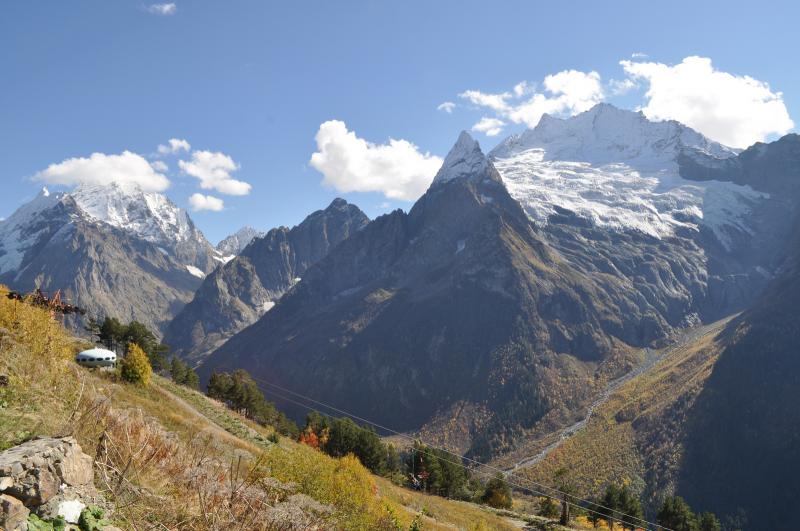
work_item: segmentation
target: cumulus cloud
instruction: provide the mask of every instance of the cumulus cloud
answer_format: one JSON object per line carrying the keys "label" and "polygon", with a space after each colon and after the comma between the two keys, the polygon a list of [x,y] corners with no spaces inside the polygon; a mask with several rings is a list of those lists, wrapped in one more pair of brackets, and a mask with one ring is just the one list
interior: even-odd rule
{"label": "cumulus cloud", "polygon": [[179,160],[178,165],[183,172],[196,178],[200,181],[200,187],[204,189],[212,189],[227,195],[248,195],[251,190],[251,185],[246,182],[234,179],[230,174],[240,169],[239,165],[229,156],[223,153],[203,150],[192,151],[191,161]]}
{"label": "cumulus cloud", "polygon": [[201,211],[212,211],[216,212],[224,210],[224,201],[220,198],[209,195],[205,195],[200,193],[195,193],[189,197],[189,203],[192,210],[196,212]]}
{"label": "cumulus cloud", "polygon": [[[596,72],[585,72],[574,70],[567,70],[544,77],[541,90],[537,90],[535,86],[524,81],[515,85],[512,90],[500,93],[487,93],[476,90],[463,91],[459,96],[480,107],[488,108],[497,114],[497,120],[503,119],[533,127],[538,124],[542,114],[575,114],[585,111],[605,99],[605,95],[600,75]],[[483,119],[476,126],[483,124],[487,136],[491,132],[498,134],[497,128],[488,126]]]}
{"label": "cumulus cloud", "polygon": [[639,62],[624,60],[620,63],[627,74],[634,79],[647,83],[648,87],[645,97],[645,104],[641,109],[648,118],[657,120],[672,119],[679,121],[718,141],[733,147],[746,147],[757,141],[762,141],[772,134],[784,134],[794,127],[780,92],[773,92],[767,83],[748,76],[740,76],[714,69],[710,58],[691,56],[674,66],[653,62]]}
{"label": "cumulus cloud", "polygon": [[502,132],[505,122],[497,118],[483,117],[480,121],[473,125],[472,130],[482,132],[490,137],[495,136]]}
{"label": "cumulus cloud", "polygon": [[174,15],[177,11],[177,7],[175,3],[163,3],[159,4],[152,4],[146,7],[147,12],[154,14],[163,16]]}
{"label": "cumulus cloud", "polygon": [[35,174],[32,179],[52,184],[71,186],[83,184],[109,184],[114,182],[125,184],[136,184],[144,191],[153,191],[158,192],[166,190],[171,183],[163,173],[161,168],[152,164],[140,155],[124,150],[121,154],[114,154],[94,153],[87,157],[70,158],[58,163],[51,164],[45,169]]}
{"label": "cumulus cloud", "polygon": [[442,163],[442,158],[426,153],[422,153],[415,144],[404,140],[391,139],[386,144],[374,144],[356,136],[354,132],[348,131],[346,124],[336,119],[321,124],[316,135],[317,150],[310,159],[310,165],[324,175],[323,183],[343,192],[379,192],[392,199],[413,200],[423,194],[432,180]]}
{"label": "cumulus cloud", "polygon": [[437,106],[437,110],[447,112],[445,113],[451,114],[456,106],[457,105],[453,102],[449,101],[446,101]]}
{"label": "cumulus cloud", "polygon": [[629,78],[626,78],[622,80],[611,79],[609,82],[609,86],[612,95],[616,96],[620,96],[626,94],[632,90],[638,87],[636,82]]}
{"label": "cumulus cloud", "polygon": [[185,151],[187,152],[191,149],[191,145],[187,140],[183,139],[171,138],[166,145],[162,144],[157,147],[157,152],[161,155],[175,154],[181,151]]}
{"label": "cumulus cloud", "polygon": [[167,164],[164,162],[159,160],[155,160],[150,163],[153,168],[157,171],[163,173],[167,172],[169,168]]}

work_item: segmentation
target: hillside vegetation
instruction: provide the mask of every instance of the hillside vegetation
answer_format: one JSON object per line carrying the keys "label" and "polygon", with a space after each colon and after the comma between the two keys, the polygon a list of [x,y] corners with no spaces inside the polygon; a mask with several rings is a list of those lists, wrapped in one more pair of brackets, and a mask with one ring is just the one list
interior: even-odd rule
{"label": "hillside vegetation", "polygon": [[156,524],[168,529],[407,529],[412,526],[427,529],[515,529],[510,520],[482,507],[407,490],[369,473],[352,455],[335,458],[281,436],[272,429],[250,421],[208,397],[156,375],[147,387],[123,383],[113,371],[87,371],[72,362],[75,353],[86,345],[75,339],[45,310],[7,299],[4,290],[0,290],[0,375],[7,376],[7,382],[0,386],[0,449],[8,448],[38,435],[75,435],[85,452],[96,457],[95,483],[107,499],[113,523],[127,529],[144,529]]}
{"label": "hillside vegetation", "polygon": [[723,330],[728,321],[723,320],[706,330],[702,335],[666,352],[663,359],[650,370],[626,383],[613,393],[607,401],[597,408],[585,428],[566,440],[537,464],[517,472],[521,477],[545,483],[552,482],[556,476],[582,497],[598,499],[608,484],[618,483],[628,485],[642,499],[652,515],[666,495],[675,492],[684,456],[684,442],[692,409],[712,372],[724,342]]}

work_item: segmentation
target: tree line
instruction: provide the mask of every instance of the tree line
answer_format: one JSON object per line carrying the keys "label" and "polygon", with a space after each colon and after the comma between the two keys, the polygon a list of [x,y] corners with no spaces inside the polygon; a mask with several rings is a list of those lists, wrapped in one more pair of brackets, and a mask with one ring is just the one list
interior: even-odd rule
{"label": "tree line", "polygon": [[279,434],[295,438],[299,432],[297,425],[278,410],[272,402],[267,401],[250,374],[241,368],[231,372],[212,372],[207,388],[207,395],[224,403],[231,409],[260,424],[273,426]]}
{"label": "tree line", "polygon": [[502,476],[490,479],[485,485],[471,474],[470,470],[464,466],[460,457],[415,441],[412,447],[400,452],[393,444],[384,442],[372,427],[360,426],[348,417],[329,417],[317,412],[312,412],[307,415],[305,426],[297,437],[300,442],[334,457],[340,457],[351,454],[357,457],[365,467],[372,472],[414,489],[444,497],[487,504],[497,508],[511,508],[511,490]]}
{"label": "tree line", "polygon": [[[606,487],[603,496],[590,505],[587,517],[596,528],[604,520],[611,531],[617,526],[624,530],[634,530],[642,527],[644,514],[640,499],[625,485],[611,484]],[[689,505],[680,496],[668,496],[663,501],[656,515],[656,523],[673,531],[720,531],[722,525],[712,512],[694,513]],[[554,517],[552,508],[548,506],[548,513],[542,516]]]}
{"label": "tree line", "polygon": [[[392,444],[384,442],[372,427],[363,427],[347,417],[329,417],[317,412],[310,412],[302,430],[267,400],[250,374],[242,368],[231,372],[212,372],[206,391],[207,395],[224,403],[227,407],[260,424],[273,426],[277,432],[336,458],[352,454],[370,471],[417,490],[444,497],[481,503],[497,508],[509,509],[512,505],[512,490],[501,473],[483,483],[463,463],[460,457],[416,441],[411,448],[400,451]],[[197,372],[177,357],[172,357],[168,363],[169,348],[158,340],[155,334],[137,320],[124,325],[117,318],[106,318],[101,322],[90,320],[87,330],[94,336],[96,342],[123,354],[120,364],[120,375],[124,380],[146,386],[153,371],[167,375],[177,384],[194,389],[199,389],[199,378]],[[603,520],[612,531],[617,526],[626,531],[639,528],[644,514],[640,500],[627,485],[610,484],[589,510],[568,502],[566,497],[559,503],[549,497],[539,502],[539,515],[567,523],[570,519],[570,507],[578,514],[584,514],[596,528]],[[721,525],[715,515],[709,512],[696,514],[684,500],[676,495],[665,498],[656,515],[656,523],[674,531],[720,531]],[[573,489],[556,476],[559,491],[570,493]]]}

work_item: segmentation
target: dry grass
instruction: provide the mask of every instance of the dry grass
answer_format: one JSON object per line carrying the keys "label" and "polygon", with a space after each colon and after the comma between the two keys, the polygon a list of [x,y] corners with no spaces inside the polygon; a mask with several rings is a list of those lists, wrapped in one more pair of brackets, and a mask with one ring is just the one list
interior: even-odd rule
{"label": "dry grass", "polygon": [[372,475],[353,457],[335,459],[282,437],[277,444],[269,442],[273,429],[256,425],[201,394],[156,377],[147,388],[122,383],[113,372],[83,370],[71,361],[81,346],[46,311],[8,300],[0,291],[0,374],[10,377],[8,385],[0,388],[0,446],[9,447],[36,435],[75,435],[86,453],[96,456],[96,483],[113,507],[112,520],[125,529],[175,529],[198,530],[223,529],[406,529],[419,514],[425,529],[513,529],[507,520],[479,507],[412,492]]}
{"label": "dry grass", "polygon": [[719,352],[716,334],[725,321],[693,342],[673,351],[650,371],[628,382],[613,394],[607,402],[600,407],[586,428],[566,441],[536,466],[520,471],[520,476],[550,485],[557,471],[566,470],[565,480],[573,486],[582,497],[598,498],[609,483],[625,483],[651,503],[655,491],[670,491],[680,460],[683,422],[695,398],[710,374]]}

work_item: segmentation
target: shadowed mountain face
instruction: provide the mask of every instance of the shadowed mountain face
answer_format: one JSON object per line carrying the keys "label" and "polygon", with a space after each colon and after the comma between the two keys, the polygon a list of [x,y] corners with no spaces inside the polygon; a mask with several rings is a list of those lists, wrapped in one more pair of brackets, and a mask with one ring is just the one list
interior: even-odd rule
{"label": "shadowed mountain face", "polygon": [[[754,146],[716,169],[710,168],[693,177],[720,180],[726,176],[744,185],[770,193],[769,205],[778,212],[772,213],[759,206],[751,218],[751,227],[759,227],[752,239],[752,263],[775,271],[765,290],[756,293],[743,313],[681,335],[677,342],[659,354],[663,360],[613,392],[609,399],[600,404],[582,431],[566,440],[540,463],[529,463],[522,472],[534,481],[550,482],[556,470],[567,470],[581,496],[600,497],[606,484],[626,477],[640,493],[650,512],[655,512],[667,494],[681,494],[698,511],[712,510],[722,518],[744,516],[747,521],[730,529],[794,529],[793,501],[800,493],[796,477],[800,468],[800,414],[796,406],[800,400],[800,240],[800,137],[789,135],[771,144]],[[506,465],[538,452],[553,438],[530,438],[527,452],[504,457]]]}
{"label": "shadowed mountain face", "polygon": [[[683,168],[681,160],[701,161],[713,169],[745,164],[750,153],[737,154],[672,121],[665,125],[650,123],[640,115],[603,106],[566,122],[550,119],[541,129],[503,143],[489,159],[466,134],[459,138],[428,191],[406,215],[401,210],[379,218],[341,245],[303,275],[303,279],[263,318],[231,339],[208,359],[203,371],[244,367],[258,377],[292,388],[399,429],[423,429],[427,433],[448,432],[458,449],[486,456],[507,450],[522,436],[532,436],[571,420],[609,378],[632,366],[633,350],[665,339],[677,329],[702,320],[709,321],[746,307],[760,293],[778,264],[790,221],[771,212],[792,213],[797,208],[756,179],[702,178]],[[640,133],[624,136],[637,145],[616,155],[606,151],[619,144],[618,127],[632,127]]]}
{"label": "shadowed mountain face", "polygon": [[663,318],[639,294],[578,270],[547,244],[516,200],[509,195],[498,172],[472,139],[462,134],[427,193],[405,214],[400,210],[379,218],[347,240],[304,274],[303,279],[263,318],[231,339],[205,362],[204,371],[244,367],[255,375],[295,389],[313,390],[313,396],[401,429],[411,429],[458,413],[464,441],[477,453],[493,453],[505,447],[519,426],[530,427],[546,413],[586,401],[593,391],[596,380],[618,372],[630,349],[624,344],[642,344],[664,336]]}
{"label": "shadowed mountain face", "polygon": [[[797,479],[800,472],[800,358],[800,217],[795,217],[795,233],[784,253],[785,259],[776,276],[760,299],[728,328],[727,344],[706,384],[687,430],[686,452],[679,489],[692,503],[726,515],[743,513],[747,520],[746,528],[759,530],[794,529],[794,502],[800,495],[800,484]],[[800,136],[792,135],[768,146],[758,145],[742,154],[741,178],[763,181],[776,191],[780,190],[787,202],[800,200]]]}
{"label": "shadowed mountain face", "polygon": [[277,228],[260,237],[256,237],[239,255],[217,269],[205,279],[192,300],[175,318],[167,329],[165,341],[178,354],[193,362],[198,362],[234,334],[254,322],[272,307],[281,296],[301,279],[307,268],[326,255],[330,249],[365,226],[369,220],[361,210],[341,199],[336,199],[325,209],[313,213],[297,226],[291,229],[284,227]]}
{"label": "shadowed mountain face", "polygon": [[46,291],[62,290],[63,297],[88,310],[92,317],[114,316],[124,321],[138,320],[157,332],[190,300],[202,277],[214,268],[219,257],[185,213],[160,194],[144,193],[135,188],[114,185],[83,187],[69,193],[53,194],[45,191],[0,224],[0,282],[15,289],[27,292],[38,287]]}

